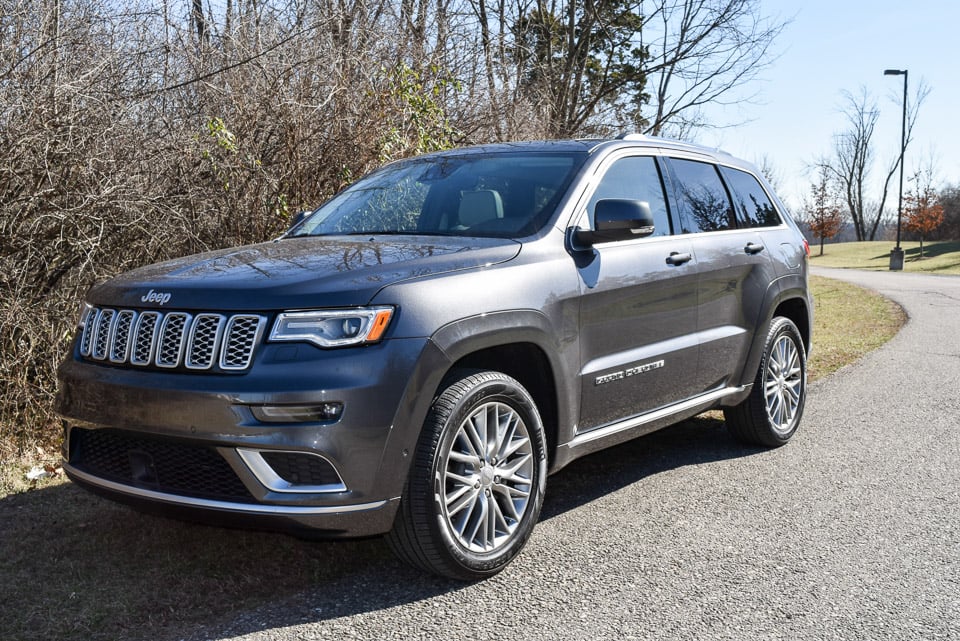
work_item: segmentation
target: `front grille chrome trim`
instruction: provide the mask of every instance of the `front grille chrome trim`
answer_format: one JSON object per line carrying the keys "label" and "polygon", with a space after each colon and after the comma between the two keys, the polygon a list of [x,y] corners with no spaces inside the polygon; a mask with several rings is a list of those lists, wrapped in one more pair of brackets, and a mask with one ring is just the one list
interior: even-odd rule
{"label": "front grille chrome trim", "polygon": [[196,316],[191,326],[187,344],[187,348],[184,363],[187,368],[198,370],[208,370],[215,364],[223,335],[226,318],[220,314],[204,313]]}
{"label": "front grille chrome trim", "polygon": [[140,314],[135,325],[134,335],[129,362],[134,365],[141,366],[149,365],[153,361],[157,336],[159,331],[162,317],[160,313],[153,311],[148,311]]}
{"label": "front grille chrome trim", "polygon": [[130,351],[136,319],[137,313],[132,310],[121,310],[116,315],[110,337],[109,360],[114,363],[124,363],[129,359]]}
{"label": "front grille chrome trim", "polygon": [[155,363],[158,367],[167,368],[175,368],[180,365],[192,318],[190,314],[179,312],[172,312],[165,315],[160,331],[160,337],[156,348]]}
{"label": "front grille chrome trim", "polygon": [[107,358],[116,316],[115,310],[107,308],[98,310],[95,322],[90,355],[93,359],[102,361]]}
{"label": "front grille chrome trim", "polygon": [[249,366],[252,359],[255,346],[260,342],[266,323],[263,317],[256,315],[235,315],[228,321],[221,351],[219,365],[222,370],[244,370]]}
{"label": "front grille chrome trim", "polygon": [[80,354],[84,357],[89,357],[92,349],[92,338],[98,312],[97,309],[85,304],[81,322],[82,331],[80,341]]}
{"label": "front grille chrome trim", "polygon": [[155,367],[169,370],[183,368],[195,371],[208,371],[217,368],[223,371],[240,372],[249,368],[267,325],[267,317],[256,314],[240,314],[226,315],[214,312],[200,312],[195,315],[180,311],[161,312],[152,310],[142,311],[88,306],[83,312],[79,329],[78,351],[81,358],[91,361],[140,367]]}

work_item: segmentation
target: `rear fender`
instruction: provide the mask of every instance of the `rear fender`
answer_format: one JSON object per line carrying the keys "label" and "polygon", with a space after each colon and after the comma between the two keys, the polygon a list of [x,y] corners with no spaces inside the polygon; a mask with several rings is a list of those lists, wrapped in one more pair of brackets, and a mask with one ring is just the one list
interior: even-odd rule
{"label": "rear fender", "polygon": [[[803,337],[808,353],[811,343],[812,313],[809,299],[805,294],[807,289],[801,275],[789,275],[772,282],[768,287],[755,325],[756,329],[744,366],[735,380],[748,390],[745,394],[728,398],[724,405],[735,405],[749,393],[749,389],[755,378],[763,356],[767,335],[777,309],[786,302],[793,300],[800,300],[806,315],[806,333]],[[798,319],[793,319],[804,334],[803,323]]]}

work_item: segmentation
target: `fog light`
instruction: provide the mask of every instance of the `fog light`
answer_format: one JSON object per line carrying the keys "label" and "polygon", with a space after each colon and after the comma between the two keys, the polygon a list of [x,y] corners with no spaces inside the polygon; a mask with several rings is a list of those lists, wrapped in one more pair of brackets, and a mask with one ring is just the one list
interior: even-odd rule
{"label": "fog light", "polygon": [[343,404],[339,402],[326,402],[312,405],[274,405],[252,406],[251,410],[255,418],[262,422],[288,423],[313,422],[334,422],[340,419],[343,411]]}

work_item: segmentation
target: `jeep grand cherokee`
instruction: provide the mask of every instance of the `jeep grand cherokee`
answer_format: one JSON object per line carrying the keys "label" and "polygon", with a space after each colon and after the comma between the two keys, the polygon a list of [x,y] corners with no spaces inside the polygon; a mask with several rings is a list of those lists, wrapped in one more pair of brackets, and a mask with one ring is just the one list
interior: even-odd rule
{"label": "jeep grand cherokee", "polygon": [[487,145],[433,154],[387,165],[344,190],[273,242],[191,256],[138,269],[91,288],[86,298],[73,351],[59,371],[58,410],[65,419],[64,469],[77,484],[145,509],[218,523],[341,537],[385,534],[399,557],[429,571],[466,580],[490,576],[519,554],[539,516],[548,476],[581,456],[720,407],[735,438],[767,446],[783,445],[796,432],[803,409],[812,324],[806,242],[766,182],[750,166],[722,153],[684,144],[632,135],[617,139]]}

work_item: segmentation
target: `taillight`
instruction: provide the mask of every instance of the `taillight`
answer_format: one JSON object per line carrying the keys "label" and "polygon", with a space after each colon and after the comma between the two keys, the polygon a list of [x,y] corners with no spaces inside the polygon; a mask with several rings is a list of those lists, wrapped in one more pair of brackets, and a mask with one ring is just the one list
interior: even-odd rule
{"label": "taillight", "polygon": [[803,244],[803,248],[807,257],[809,257],[811,254],[810,246],[808,241],[804,238],[802,242]]}

